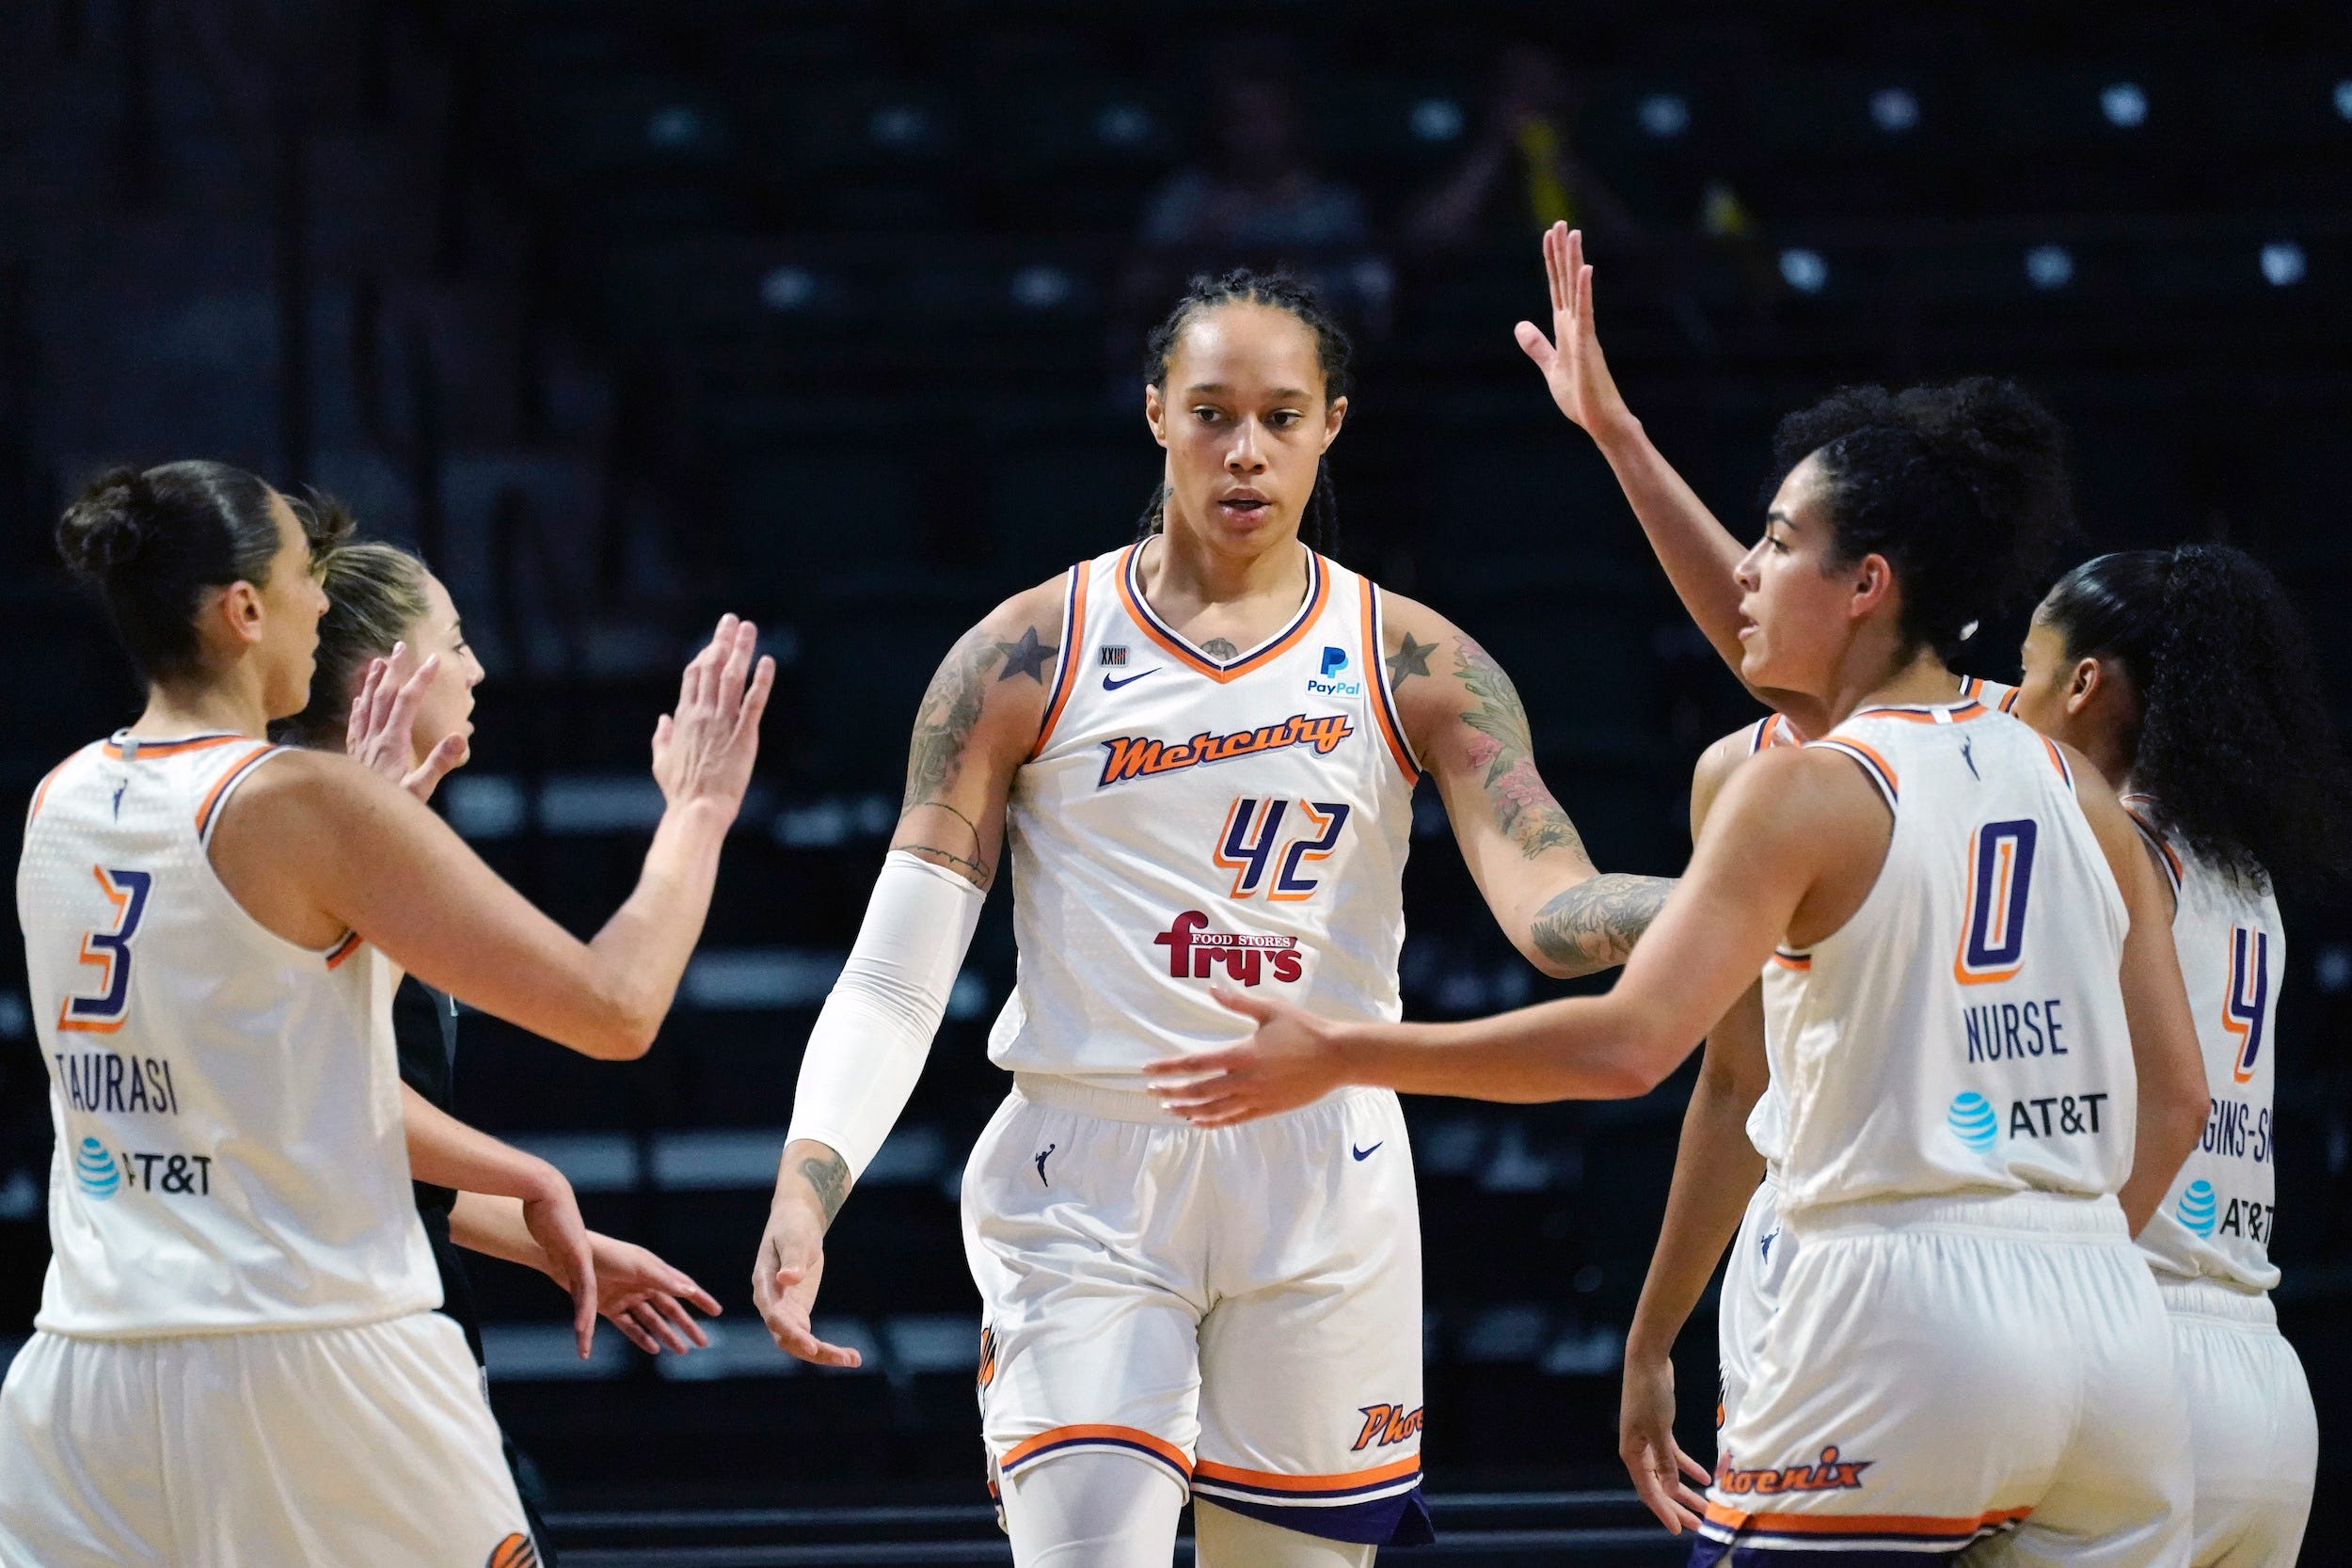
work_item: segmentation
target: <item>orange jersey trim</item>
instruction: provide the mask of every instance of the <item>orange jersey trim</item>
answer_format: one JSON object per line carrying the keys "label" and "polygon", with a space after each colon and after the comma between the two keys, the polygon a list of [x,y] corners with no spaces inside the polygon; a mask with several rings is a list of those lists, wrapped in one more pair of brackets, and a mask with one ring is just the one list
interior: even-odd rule
{"label": "orange jersey trim", "polygon": [[1968,700],[1948,708],[1921,709],[1903,706],[1881,706],[1859,710],[1852,717],[1885,718],[1918,723],[1961,723],[1983,717],[1992,710],[1972,696]]}
{"label": "orange jersey trim", "polygon": [[1827,747],[1843,751],[1862,764],[1886,797],[1890,809],[1894,807],[1899,796],[1899,777],[1881,752],[1864,743],[1843,736],[1833,736],[1810,744]]}
{"label": "orange jersey trim", "polygon": [[1205,658],[1173,632],[1161,626],[1133,579],[1142,546],[1130,546],[1118,569],[1118,590],[1130,617],[1156,645],[1185,666],[1224,685],[1259,669],[1295,646],[1317,623],[1329,596],[1331,573],[1320,556],[1310,551],[1310,570],[1313,579],[1313,593],[1292,627],[1276,641],[1233,664],[1222,667]]}
{"label": "orange jersey trim", "polygon": [[26,815],[26,823],[28,827],[40,811],[53,783],[73,758],[70,757],[52,768],[38,784]]}
{"label": "orange jersey trim", "polygon": [[1781,968],[1796,972],[1808,972],[1812,966],[1811,954],[1794,954],[1777,948],[1773,952],[1772,961]]}
{"label": "orange jersey trim", "polygon": [[1052,1428],[1014,1446],[998,1462],[998,1472],[1008,1471],[1044,1449],[1068,1444],[1100,1441],[1140,1447],[1188,1477],[1194,1472],[1192,1464],[1178,1447],[1140,1429],[1113,1424],[1080,1424]]}
{"label": "orange jersey trim", "polygon": [[2048,755],[2054,767],[2072,790],[2074,783],[2071,768],[2056,742],[2046,736],[2041,736]]}
{"label": "orange jersey trim", "polygon": [[349,933],[325,955],[326,966],[330,970],[337,969],[352,956],[361,944],[361,940],[357,931]]}
{"label": "orange jersey trim", "polygon": [[2125,799],[2124,808],[2148,843],[2158,851],[2168,868],[2176,895],[2185,878],[2185,863],[2155,826],[2152,819],[2129,802],[2148,799],[2142,795]]}
{"label": "orange jersey trim", "polygon": [[1417,784],[1421,773],[1402,735],[1401,718],[1392,709],[1385,663],[1385,653],[1376,616],[1376,587],[1367,578],[1359,577],[1361,641],[1366,656],[1375,663],[1371,674],[1377,700],[1372,705],[1377,727],[1392,756],[1408,784]]}
{"label": "orange jersey trim", "polygon": [[195,816],[195,823],[199,838],[207,833],[216,804],[230,787],[260,760],[278,748],[273,744],[262,743],[249,754],[230,768],[215,783],[200,802]]}
{"label": "orange jersey trim", "polygon": [[1072,583],[1066,594],[1065,623],[1059,667],[1038,737],[1027,756],[1030,761],[1042,754],[1076,685],[1078,644],[1083,635],[1091,568],[1087,562],[1072,567]]}
{"label": "orange jersey trim", "polygon": [[1967,1539],[1987,1528],[2017,1523],[2031,1515],[2031,1506],[1990,1511],[1973,1517],[1806,1513],[1745,1513],[1710,1501],[1705,1513],[1708,1523],[1728,1528],[1824,1536],[1859,1535],[1909,1535],[1924,1539]]}
{"label": "orange jersey trim", "polygon": [[[249,736],[238,735],[202,736],[183,740],[136,744],[129,759],[135,761],[150,757],[162,758],[197,751],[250,740]],[[121,760],[126,756],[123,749],[116,740],[110,739],[103,743],[104,752],[111,759]]]}
{"label": "orange jersey trim", "polygon": [[1241,1468],[1202,1461],[1195,1469],[1196,1478],[1204,1481],[1221,1481],[1282,1491],[1308,1492],[1350,1489],[1411,1476],[1419,1472],[1422,1465],[1417,1454],[1384,1465],[1359,1471],[1334,1475],[1292,1475]]}

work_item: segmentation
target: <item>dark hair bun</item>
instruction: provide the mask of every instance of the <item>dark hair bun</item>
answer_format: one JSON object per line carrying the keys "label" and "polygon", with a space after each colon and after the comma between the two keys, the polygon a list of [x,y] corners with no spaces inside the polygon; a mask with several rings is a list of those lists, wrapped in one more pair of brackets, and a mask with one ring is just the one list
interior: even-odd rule
{"label": "dark hair bun", "polygon": [[56,547],[69,568],[81,578],[95,583],[104,583],[117,571],[135,561],[150,541],[150,528],[145,519],[153,515],[156,504],[152,484],[144,473],[126,467],[110,470],[90,483],[60,520],[56,532]]}

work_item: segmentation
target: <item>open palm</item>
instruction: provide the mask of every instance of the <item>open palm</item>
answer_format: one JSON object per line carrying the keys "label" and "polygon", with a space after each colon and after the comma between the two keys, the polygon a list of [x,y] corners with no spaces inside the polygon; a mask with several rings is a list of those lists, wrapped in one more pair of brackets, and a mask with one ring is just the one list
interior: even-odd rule
{"label": "open palm", "polygon": [[1542,243],[1552,309],[1552,334],[1549,337],[1532,322],[1518,322],[1515,334],[1519,345],[1544,374],[1556,404],[1570,420],[1599,441],[1635,423],[1608,370],[1595,329],[1592,289],[1594,269],[1583,261],[1581,234],[1562,223],[1546,231]]}

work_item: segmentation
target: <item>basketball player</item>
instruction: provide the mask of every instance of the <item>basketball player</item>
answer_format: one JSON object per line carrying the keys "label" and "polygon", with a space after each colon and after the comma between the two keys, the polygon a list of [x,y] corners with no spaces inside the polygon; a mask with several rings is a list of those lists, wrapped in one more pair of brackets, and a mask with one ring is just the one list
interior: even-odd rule
{"label": "basketball player", "polygon": [[1797,1246],[1736,1410],[1692,1561],[1852,1562],[1853,1554],[1954,1551],[1995,1536],[1990,1555],[2030,1562],[2185,1564],[2189,1542],[2186,1423],[2160,1303],[2129,1237],[2160,1198],[2205,1119],[2201,1076],[2161,886],[2127,815],[2082,757],[1956,689],[1948,660],[1968,628],[2031,584],[2066,521],[2057,425],[2013,386],[1979,380],[1947,388],[1843,392],[1785,421],[1775,446],[1790,467],[1739,575],[1744,678],[1811,701],[1826,730],[1815,744],[1767,749],[1741,764],[1712,806],[1686,879],[1613,990],[1458,1026],[1330,1023],[1287,1003],[1229,991],[1223,999],[1260,1024],[1247,1044],[1154,1065],[1166,1101],[1201,1127],[1246,1122],[1347,1083],[1516,1101],[1631,1095],[1652,1087],[1762,974],[1772,1076],[1780,1092],[1781,1226]]}
{"label": "basketball player", "polygon": [[[417,556],[387,543],[341,544],[324,554],[320,577],[330,606],[322,621],[310,702],[304,711],[272,729],[284,738],[321,750],[342,751],[421,800],[429,800],[441,778],[469,761],[474,693],[485,675],[446,587]],[[519,1262],[563,1283],[566,1273],[532,1236],[515,1199],[420,1183],[415,1194],[442,1284],[442,1310],[460,1323],[478,1362],[483,1358],[478,1309],[460,1248]],[[646,1354],[683,1353],[708,1343],[689,1307],[715,1316],[720,1305],[691,1278],[642,1246],[588,1231],[597,1312]],[[458,1017],[451,998],[405,975],[394,997],[393,1019],[412,1164],[431,1166],[442,1146],[495,1140],[456,1121],[452,1114]]]}
{"label": "basketball player", "polygon": [[[628,1058],[648,1047],[700,930],[723,835],[747,781],[771,669],[752,674],[752,630],[729,618],[686,672],[678,709],[656,727],[654,768],[669,803],[637,891],[591,943],[577,942],[510,890],[419,801],[347,759],[269,745],[265,726],[304,707],[324,600],[301,516],[260,479],[220,464],[181,463],[100,480],[59,525],[60,552],[100,595],[149,692],[134,724],[68,758],[36,791],[28,814],[17,903],[57,1134],[50,1215],[54,1254],[37,1329],[0,1390],[0,1560],[56,1565],[294,1562],[520,1568],[537,1560],[462,1333],[437,1312],[433,1263],[410,1197],[389,1013],[393,967],[588,1054]],[[494,1172],[419,1171],[470,1191]],[[592,1270],[574,1210],[565,1227],[580,1274]],[[552,1185],[502,1193],[544,1209],[559,1196]]]}
{"label": "basketball player", "polygon": [[[2105,555],[2070,572],[2037,609],[2024,649],[2025,689],[1971,679],[1963,688],[2085,752],[2120,787],[2151,845],[2174,908],[2172,927],[2202,1049],[2211,1117],[2197,1148],[2137,1237],[2163,1287],[2192,1420],[2196,1485],[2194,1561],[2200,1566],[2293,1563],[2308,1514],[2316,1458],[2316,1420],[2307,1381],[2271,1310],[2273,1022],[2284,976],[2283,937],[2266,867],[2279,863],[2314,879],[2342,872],[2349,856],[2342,805],[2352,790],[2296,613],[2273,577],[2242,552],[2212,546]],[[1675,1472],[1705,1474],[1673,1444],[1671,1347],[1735,1224],[1740,1227],[1719,1300],[1724,1406],[1734,1409],[1791,1252],[1775,1221],[1775,1183],[1752,1179],[1758,1160],[1732,1132],[1743,1117],[1758,1149],[1777,1150],[1778,1104],[1761,1084],[1761,1011],[1743,1002],[1713,1033],[1686,1119],[1669,1212],[1629,1338],[1621,1444],[1637,1485],[1669,1528],[1696,1523]],[[1520,336],[1567,413],[1607,451],[1662,559],[1737,556],[1739,546],[1647,444],[1617,395],[1593,330],[1591,277],[1575,233],[1557,230],[1545,248],[1554,292],[1556,344],[1523,327]],[[1693,788],[1694,816],[1741,755],[1797,739],[1788,719],[1775,714],[1709,750]],[[1686,603],[1702,618],[1721,595],[1702,595],[1704,571],[1686,569]],[[1720,619],[1707,630],[1718,646],[1737,645],[1738,623]]]}
{"label": "basketball player", "polygon": [[1415,1202],[1405,1125],[1392,1094],[1336,1093],[1249,1132],[1200,1134],[1145,1093],[1144,1063],[1232,1037],[1210,985],[1300,995],[1338,1017],[1396,1018],[1401,883],[1416,779],[1433,774],[1468,864],[1507,936],[1549,974],[1582,973],[1622,960],[1668,884],[1597,872],[1534,765],[1525,714],[1507,676],[1470,636],[1301,544],[1302,512],[1327,546],[1331,492],[1318,467],[1345,419],[1345,341],[1311,294],[1290,281],[1239,273],[1197,284],[1152,338],[1144,413],[1168,464],[1142,538],[1009,601],[971,632],[943,665],[917,720],[904,814],[851,958],[811,1036],[754,1290],[780,1347],[818,1363],[854,1359],[808,1332],[825,1228],[906,1101],[1009,837],[1021,975],[990,1045],[1015,1085],[973,1153],[961,1186],[967,1252],[983,1302],[982,1429],[1020,1565],[1165,1565],[1189,1493],[1204,1564],[1364,1564],[1379,1544],[1428,1539],[1420,1487],[1422,1305]]}

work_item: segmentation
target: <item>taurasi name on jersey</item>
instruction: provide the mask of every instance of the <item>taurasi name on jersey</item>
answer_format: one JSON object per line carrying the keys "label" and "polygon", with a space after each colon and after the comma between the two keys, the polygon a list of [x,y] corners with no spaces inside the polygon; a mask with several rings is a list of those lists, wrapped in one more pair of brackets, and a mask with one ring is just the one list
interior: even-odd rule
{"label": "taurasi name on jersey", "polygon": [[1119,736],[1100,742],[1107,752],[1098,788],[1137,777],[1176,771],[1216,762],[1304,745],[1311,746],[1318,754],[1328,755],[1354,731],[1345,715],[1311,716],[1301,713],[1271,725],[1222,735],[1204,731],[1184,742],[1171,743],[1147,736]]}

